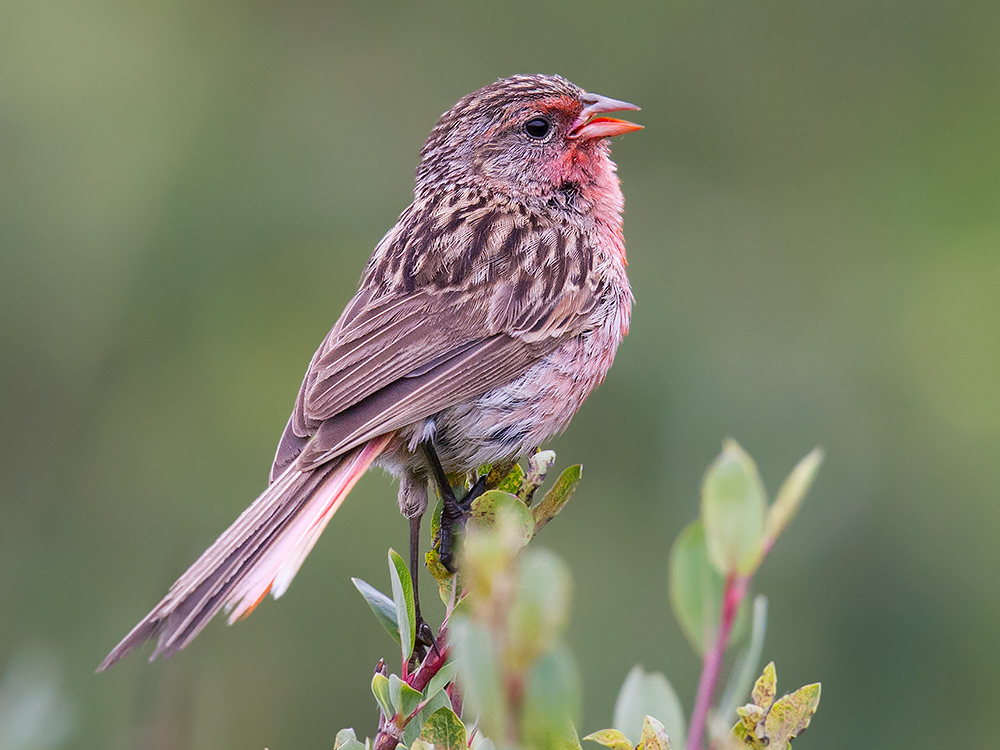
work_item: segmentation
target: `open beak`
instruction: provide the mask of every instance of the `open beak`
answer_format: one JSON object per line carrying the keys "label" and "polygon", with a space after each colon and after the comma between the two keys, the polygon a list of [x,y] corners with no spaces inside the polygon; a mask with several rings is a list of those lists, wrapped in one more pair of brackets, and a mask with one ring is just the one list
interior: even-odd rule
{"label": "open beak", "polygon": [[569,132],[569,138],[591,139],[612,137],[644,128],[643,126],[623,120],[612,118],[595,116],[600,114],[630,110],[637,110],[641,108],[631,103],[613,99],[595,94],[587,93],[581,98],[585,105]]}

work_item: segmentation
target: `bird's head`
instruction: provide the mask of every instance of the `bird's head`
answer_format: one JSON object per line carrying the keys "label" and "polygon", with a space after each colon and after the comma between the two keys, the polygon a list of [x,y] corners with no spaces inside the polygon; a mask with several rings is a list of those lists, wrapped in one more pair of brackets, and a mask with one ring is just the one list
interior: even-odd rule
{"label": "bird's head", "polygon": [[599,115],[640,107],[587,92],[559,76],[520,75],[500,80],[464,97],[440,118],[424,146],[417,172],[417,193],[450,188],[484,188],[524,199],[573,196],[603,189],[610,179],[617,185],[606,138],[640,129],[640,125]]}

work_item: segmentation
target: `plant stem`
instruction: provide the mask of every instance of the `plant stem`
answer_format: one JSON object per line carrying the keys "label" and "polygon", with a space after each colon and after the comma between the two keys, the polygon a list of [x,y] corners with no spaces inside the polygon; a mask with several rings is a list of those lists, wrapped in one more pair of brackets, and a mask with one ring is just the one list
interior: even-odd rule
{"label": "plant stem", "polygon": [[[447,628],[442,624],[436,643],[436,649],[432,648],[427,654],[422,664],[407,680],[408,684],[414,689],[421,692],[425,689],[430,681],[440,670],[445,664],[450,653],[450,649],[447,639]],[[398,726],[391,720],[395,717],[380,717],[379,730],[373,743],[373,750],[395,750],[400,741],[403,726]]]}
{"label": "plant stem", "polygon": [[703,667],[698,686],[696,702],[693,712],[687,740],[687,750],[702,750],[702,741],[722,661],[737,613],[749,586],[751,576],[739,576],[731,573],[725,581],[719,630],[713,646],[703,655]]}

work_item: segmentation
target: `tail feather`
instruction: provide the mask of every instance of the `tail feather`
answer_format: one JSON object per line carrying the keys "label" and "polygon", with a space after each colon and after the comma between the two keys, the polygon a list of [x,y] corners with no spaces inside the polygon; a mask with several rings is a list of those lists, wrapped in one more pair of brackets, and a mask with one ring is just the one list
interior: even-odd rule
{"label": "tail feather", "polygon": [[290,465],[275,480],[199,558],[171,587],[166,596],[108,655],[97,669],[103,671],[149,639],[157,636],[157,646],[149,660],[159,655],[169,656],[189,643],[223,606],[231,612],[230,622],[249,613],[270,590],[275,599],[284,592],[321,533],[352,487],[387,445],[390,436],[381,436],[325,465],[303,472]]}
{"label": "tail feather", "polygon": [[384,448],[388,440],[388,435],[370,442],[347,456],[336,472],[328,474],[314,494],[308,507],[289,521],[288,526],[255,565],[253,571],[240,581],[230,596],[227,607],[231,607],[230,623],[247,614],[269,589],[276,600],[283,594],[325,527],[354,485]]}

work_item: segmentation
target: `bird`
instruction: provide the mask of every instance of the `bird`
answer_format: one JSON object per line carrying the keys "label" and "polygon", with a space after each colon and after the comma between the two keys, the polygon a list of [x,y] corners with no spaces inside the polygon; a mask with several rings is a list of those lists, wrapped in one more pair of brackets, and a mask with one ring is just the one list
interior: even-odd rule
{"label": "bird", "polygon": [[[461,98],[434,126],[419,155],[413,201],[375,248],[354,295],[312,358],[276,452],[266,489],[171,586],[167,594],[113,649],[97,669],[101,672],[150,639],[157,639],[150,660],[182,650],[222,608],[232,622],[249,614],[268,593],[280,597],[352,487],[371,466],[380,466],[399,479],[398,503],[411,528],[411,566],[416,562],[413,546],[433,486],[443,495],[446,521],[461,518],[446,475],[472,475],[480,465],[517,461],[563,430],[586,398],[605,377],[629,326],[633,297],[627,274],[622,214],[623,196],[608,139],[643,127],[605,114],[640,109],[634,104],[587,92],[561,76],[535,74],[502,78]],[[441,556],[450,565],[450,544]]]}

